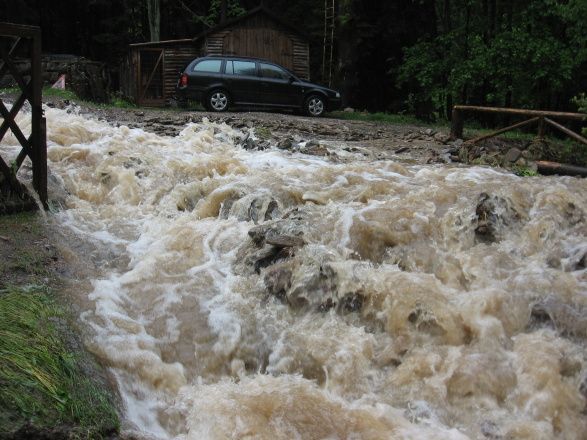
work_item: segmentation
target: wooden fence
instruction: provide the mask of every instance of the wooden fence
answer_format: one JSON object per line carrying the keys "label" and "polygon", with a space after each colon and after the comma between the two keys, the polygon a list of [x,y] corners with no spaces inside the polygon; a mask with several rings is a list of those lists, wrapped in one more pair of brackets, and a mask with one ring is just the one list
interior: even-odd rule
{"label": "wooden fence", "polygon": [[474,144],[478,142],[501,134],[516,129],[534,124],[538,124],[538,136],[543,138],[545,126],[548,125],[560,131],[566,135],[583,144],[587,145],[587,139],[564,126],[553,120],[587,121],[587,115],[578,113],[557,112],[506,108],[485,107],[456,105],[453,109],[452,115],[451,138],[456,139],[463,137],[464,122],[467,114],[474,113],[498,114],[503,115],[522,116],[530,118],[526,120],[478,137],[467,141],[467,144]]}
{"label": "wooden fence", "polygon": [[[22,149],[13,162],[9,166],[0,156],[0,172],[8,183],[12,192],[22,199],[26,198],[26,191],[17,178],[17,172],[28,155],[32,163],[33,175],[33,186],[38,195],[41,202],[46,208],[47,202],[47,160],[46,137],[46,121],[43,116],[42,103],[41,35],[40,28],[31,26],[18,25],[7,23],[0,23],[0,80],[9,73],[15,80],[20,90],[20,94],[9,111],[4,103],[0,99],[0,114],[3,119],[0,129],[0,142],[10,129],[18,141]],[[15,119],[27,100],[31,107],[31,134],[27,139]],[[30,72],[21,72],[15,67],[14,59],[17,53],[30,57]]]}

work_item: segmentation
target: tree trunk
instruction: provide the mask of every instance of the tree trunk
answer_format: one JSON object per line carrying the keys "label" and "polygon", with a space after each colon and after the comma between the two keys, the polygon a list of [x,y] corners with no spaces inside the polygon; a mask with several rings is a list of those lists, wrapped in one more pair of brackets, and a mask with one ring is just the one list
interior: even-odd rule
{"label": "tree trunk", "polygon": [[160,0],[146,0],[147,2],[148,17],[150,33],[151,41],[160,41],[160,23],[161,19],[160,8]]}
{"label": "tree trunk", "polygon": [[225,22],[227,18],[227,1],[229,0],[221,0],[220,5],[220,22],[221,24]]}
{"label": "tree trunk", "polygon": [[448,32],[452,29],[451,14],[451,5],[450,0],[444,0],[443,5],[443,22],[444,32]]}

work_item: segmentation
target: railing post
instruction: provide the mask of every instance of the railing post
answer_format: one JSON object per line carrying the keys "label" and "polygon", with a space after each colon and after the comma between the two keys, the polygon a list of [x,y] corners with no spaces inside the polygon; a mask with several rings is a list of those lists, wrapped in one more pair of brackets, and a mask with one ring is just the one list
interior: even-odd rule
{"label": "railing post", "polygon": [[46,121],[43,117],[42,102],[42,76],[41,53],[41,34],[39,29],[32,38],[31,51],[31,80],[32,84],[31,91],[31,111],[32,143],[33,157],[31,158],[33,163],[33,186],[38,194],[42,203],[46,208],[47,202],[47,174],[46,151]]}
{"label": "railing post", "polygon": [[450,136],[452,140],[460,139],[463,135],[464,121],[462,111],[455,106],[452,111],[451,131]]}
{"label": "railing post", "polygon": [[545,135],[545,124],[544,117],[540,117],[539,119],[538,128],[538,138],[539,140],[543,140]]}

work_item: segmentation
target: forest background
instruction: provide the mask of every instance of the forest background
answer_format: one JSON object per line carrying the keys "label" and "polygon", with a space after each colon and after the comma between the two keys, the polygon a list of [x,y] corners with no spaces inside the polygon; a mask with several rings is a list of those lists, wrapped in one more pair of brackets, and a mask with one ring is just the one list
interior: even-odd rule
{"label": "forest background", "polygon": [[[485,105],[572,111],[586,105],[583,93],[587,91],[587,0],[335,0],[334,54],[332,86],[342,91],[346,105],[363,110],[414,114],[425,119],[448,118],[453,104]],[[120,61],[127,53],[129,43],[192,37],[220,22],[222,16],[234,18],[259,5],[258,0],[0,0],[0,21],[37,25],[43,29],[43,52],[75,54],[107,63],[115,85]],[[311,79],[325,83],[322,65],[325,5],[332,6],[332,0],[266,0],[263,5],[310,37],[311,52]]]}

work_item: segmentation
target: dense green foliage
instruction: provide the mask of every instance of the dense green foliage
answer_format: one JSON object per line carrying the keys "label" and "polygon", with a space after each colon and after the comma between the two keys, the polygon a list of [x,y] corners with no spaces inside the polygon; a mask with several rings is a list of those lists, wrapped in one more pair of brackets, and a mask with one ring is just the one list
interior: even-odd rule
{"label": "dense green foliage", "polygon": [[[577,106],[579,111],[584,113],[587,114],[587,94],[583,93],[573,99],[574,102]],[[587,127],[583,129],[583,133],[586,137],[587,135]]]}
{"label": "dense green foliage", "polygon": [[[408,0],[386,1],[336,0],[333,86],[342,90],[347,106],[381,112],[408,112],[424,118],[446,117],[451,106],[458,103],[540,108],[558,110],[577,110],[570,100],[587,89],[587,0]],[[44,47],[46,51],[78,54],[109,63],[116,85],[116,72],[129,43],[149,41],[147,0],[63,0],[57,1],[13,0],[0,3],[0,20],[41,25],[44,32]],[[222,0],[159,0],[161,8],[161,40],[191,37],[219,23]],[[273,0],[264,2],[265,6],[307,35],[311,46],[311,77],[317,81],[328,81],[322,74],[324,31],[324,0]],[[225,0],[227,18],[235,17],[258,5],[261,0]]]}
{"label": "dense green foliage", "polygon": [[436,34],[426,36],[416,44],[405,49],[405,59],[400,71],[399,80],[404,83],[414,82],[420,89],[414,98],[418,100],[430,100],[434,110],[445,116],[452,103],[458,103],[535,108],[555,108],[566,107],[582,82],[584,87],[584,70],[587,64],[587,1],[528,0],[512,1],[484,0],[437,1],[438,24]]}
{"label": "dense green foliage", "polygon": [[0,437],[5,436],[25,423],[31,423],[36,429],[63,427],[72,438],[98,438],[117,429],[118,419],[108,395],[97,381],[82,372],[84,360],[67,345],[67,328],[63,311],[51,301],[46,288],[32,286],[24,288],[12,288],[0,290]]}

